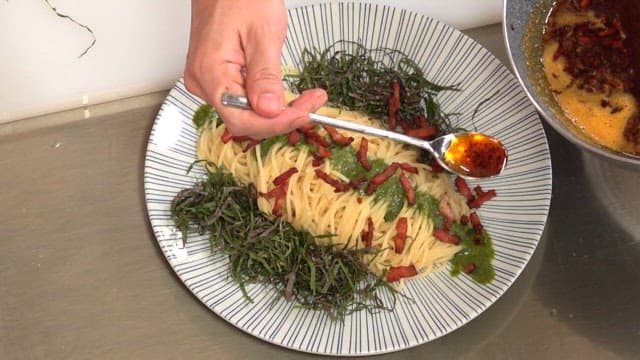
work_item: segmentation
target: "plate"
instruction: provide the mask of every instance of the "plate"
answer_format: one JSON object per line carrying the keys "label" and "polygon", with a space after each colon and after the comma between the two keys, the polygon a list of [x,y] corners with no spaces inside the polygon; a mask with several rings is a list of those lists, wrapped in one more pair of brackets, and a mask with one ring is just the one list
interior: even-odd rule
{"label": "plate", "polygon": [[255,302],[248,303],[230,277],[226,257],[210,251],[207,236],[192,237],[185,248],[179,233],[171,222],[169,208],[174,194],[206,176],[199,167],[187,175],[187,168],[196,160],[195,147],[197,135],[190,118],[202,101],[185,90],[183,81],[178,81],[168,95],[157,116],[149,138],[145,162],[144,179],[146,203],[151,224],[159,246],[173,270],[195,296],[220,317],[247,333],[277,345],[305,352],[336,355],[367,355],[401,350],[428,342],[451,332],[472,320],[503,295],[523,270],[537,246],[547,218],[551,195],[551,165],[547,141],[538,115],[513,76],[490,52],[457,30],[424,15],[392,7],[354,2],[331,2],[290,9],[288,35],[283,51],[283,64],[299,65],[299,55],[304,47],[324,48],[341,39],[358,42],[370,48],[383,46],[403,51],[424,68],[427,78],[441,84],[459,84],[463,91],[443,93],[438,97],[446,113],[459,113],[457,120],[460,125],[496,136],[508,147],[510,155],[508,167],[501,176],[480,182],[485,189],[496,189],[498,196],[484,205],[478,213],[494,240],[496,278],[490,285],[478,285],[465,276],[452,277],[445,271],[407,282],[403,291],[410,299],[399,298],[393,311],[374,313],[364,311],[350,315],[342,322],[333,321],[323,312],[300,309],[282,299],[274,300],[274,290],[258,283],[247,290]]}

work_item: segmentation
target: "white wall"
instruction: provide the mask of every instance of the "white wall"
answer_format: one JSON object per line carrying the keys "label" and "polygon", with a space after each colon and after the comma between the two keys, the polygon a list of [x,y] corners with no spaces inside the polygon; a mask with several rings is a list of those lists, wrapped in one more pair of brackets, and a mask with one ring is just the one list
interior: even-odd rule
{"label": "white wall", "polygon": [[[93,30],[97,39],[95,46],[82,58],[78,57],[93,40],[88,32],[66,20],[55,16],[44,0],[0,0],[0,123],[32,116],[78,107],[169,88],[182,74],[188,39],[190,2],[186,0],[49,0],[60,12],[70,15]],[[369,2],[396,6],[422,12],[461,29],[499,22],[501,16],[502,0],[372,0]],[[296,6],[319,2],[307,0],[286,0],[287,6]]]}

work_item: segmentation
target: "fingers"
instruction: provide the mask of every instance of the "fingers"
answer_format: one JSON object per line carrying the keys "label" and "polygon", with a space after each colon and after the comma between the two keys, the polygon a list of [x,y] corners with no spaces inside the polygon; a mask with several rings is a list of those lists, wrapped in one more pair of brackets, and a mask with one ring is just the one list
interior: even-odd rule
{"label": "fingers", "polygon": [[281,113],[285,104],[281,70],[281,53],[286,32],[286,15],[284,7],[276,6],[269,11],[273,12],[267,17],[277,21],[255,23],[249,28],[244,36],[245,42],[243,46],[245,51],[247,71],[246,84],[247,96],[255,112],[259,115],[266,117],[273,117]]}
{"label": "fingers", "polygon": [[233,109],[224,107],[218,109],[221,116],[232,134],[238,136],[246,135],[256,139],[260,139],[278,134],[285,133],[297,128],[307,125],[310,121],[308,116],[310,112],[314,112],[318,109],[326,102],[327,96],[325,91],[320,89],[315,89],[304,92],[281,113],[277,116],[273,118],[264,118],[251,111]]}

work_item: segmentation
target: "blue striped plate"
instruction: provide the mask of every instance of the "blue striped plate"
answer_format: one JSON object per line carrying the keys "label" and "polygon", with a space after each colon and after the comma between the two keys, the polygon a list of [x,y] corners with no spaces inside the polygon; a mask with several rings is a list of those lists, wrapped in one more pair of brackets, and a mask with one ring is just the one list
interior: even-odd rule
{"label": "blue striped plate", "polygon": [[[169,216],[170,202],[176,193],[205,176],[200,168],[187,175],[187,168],[196,159],[195,144],[197,135],[190,118],[202,101],[185,91],[183,82],[179,81],[170,92],[158,114],[148,142],[144,173],[146,203],[153,230],[166,259],[182,281],[203,303],[222,318],[246,332],[271,343],[306,352],[337,355],[366,355],[401,350],[427,342],[449,333],[472,320],[497,300],[519,276],[536,248],[546,221],[551,197],[551,165],[547,142],[539,117],[511,73],[489,52],[459,31],[426,16],[397,8],[354,2],[334,2],[291,9],[288,36],[283,52],[283,64],[299,65],[299,55],[304,47],[325,48],[340,39],[355,41],[371,48],[383,46],[403,51],[423,67],[429,79],[442,84],[459,84],[463,91],[443,93],[439,98],[446,112],[462,114],[456,118],[461,126],[498,136],[509,149],[510,161],[504,175],[481,182],[485,189],[495,188],[499,196],[484,205],[480,212],[483,223],[494,238],[496,279],[489,285],[478,285],[465,276],[451,277],[445,271],[407,282],[404,292],[411,300],[399,298],[394,311],[372,314],[365,311],[350,315],[342,322],[331,321],[323,312],[299,309],[283,300],[273,301],[274,290],[258,283],[247,290],[255,303],[246,303],[237,285],[229,278],[226,257],[210,251],[207,236],[193,237],[185,248]],[[472,112],[486,99],[482,105],[473,121]]]}

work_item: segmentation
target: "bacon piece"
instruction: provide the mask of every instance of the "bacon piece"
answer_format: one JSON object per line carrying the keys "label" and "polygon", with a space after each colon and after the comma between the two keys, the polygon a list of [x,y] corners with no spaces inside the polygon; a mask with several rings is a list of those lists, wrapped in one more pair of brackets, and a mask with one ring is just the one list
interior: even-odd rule
{"label": "bacon piece", "polygon": [[351,187],[350,183],[345,183],[333,178],[329,175],[320,169],[315,169],[315,174],[325,182],[335,188],[334,192],[338,193],[339,192],[343,192],[349,190]]}
{"label": "bacon piece", "polygon": [[428,125],[426,126],[414,129],[410,129],[407,131],[405,131],[405,135],[413,137],[423,139],[428,139],[436,135],[438,129],[434,126]]}
{"label": "bacon piece", "polygon": [[321,144],[317,142],[316,141],[316,140],[311,138],[307,138],[308,143],[316,148],[316,155],[319,157],[324,158],[328,158],[331,156],[331,152],[328,148]]}
{"label": "bacon piece", "polygon": [[229,128],[225,128],[221,137],[221,139],[224,144],[228,143],[232,139],[233,135],[231,133],[228,129]]}
{"label": "bacon piece", "polygon": [[398,281],[402,278],[412,277],[418,275],[414,265],[407,265],[409,266],[404,266],[390,267],[386,275],[386,281],[390,283]]}
{"label": "bacon piece", "polygon": [[400,182],[404,190],[405,194],[407,198],[408,205],[411,206],[415,204],[416,197],[415,196],[415,192],[413,186],[407,177],[403,174],[402,173],[399,177]]}
{"label": "bacon piece", "polygon": [[419,126],[417,127],[425,127],[430,126],[425,116],[421,115],[422,116],[416,116],[418,117],[414,118],[414,122]]}
{"label": "bacon piece", "polygon": [[272,214],[277,217],[282,216],[282,206],[284,202],[288,185],[287,181],[284,183],[275,187],[267,193],[263,193],[259,192],[259,195],[268,200],[271,199],[275,199],[274,205],[272,210]]}
{"label": "bacon piece", "polygon": [[451,204],[450,199],[447,193],[443,193],[440,198],[440,200],[438,208],[440,212],[444,217],[446,221],[445,226],[448,230],[455,221],[455,216],[453,208]]}
{"label": "bacon piece", "polygon": [[397,114],[400,109],[400,84],[396,81],[392,81],[392,88],[393,92],[391,96],[390,96],[388,100],[389,122],[389,129],[394,130],[397,125]]}
{"label": "bacon piece", "polygon": [[322,126],[325,130],[330,136],[333,142],[339,145],[345,146],[349,145],[354,141],[354,137],[346,137],[342,134],[338,132],[335,128],[328,126]]}
{"label": "bacon piece", "polygon": [[365,192],[369,195],[373,194],[377,188],[379,186],[389,179],[395,173],[399,166],[397,163],[393,163],[386,168],[386,169],[379,173],[374,176],[369,183]]}
{"label": "bacon piece", "polygon": [[405,133],[410,130],[413,129],[409,123],[407,121],[403,119],[399,119],[398,121],[397,119],[398,124],[402,129],[404,133]]}
{"label": "bacon piece", "polygon": [[301,128],[301,131],[310,142],[314,142],[318,144],[327,148],[331,145],[330,144],[327,140],[327,139],[320,135],[319,133],[312,129],[307,129]]}
{"label": "bacon piece", "polygon": [[371,247],[374,233],[374,225],[371,217],[367,217],[367,228],[361,231],[361,239],[364,243],[366,248],[367,247]]}
{"label": "bacon piece", "polygon": [[471,208],[480,208],[485,202],[490,200],[496,196],[497,192],[493,189],[487,191],[477,192],[477,194],[476,198],[468,202],[468,206]]}
{"label": "bacon piece", "polygon": [[435,238],[446,243],[457,245],[460,243],[460,238],[456,236],[451,234],[448,230],[438,228],[434,230],[433,234]]}
{"label": "bacon piece", "polygon": [[298,170],[296,167],[292,167],[278,176],[273,180],[273,184],[277,186],[279,186],[283,184],[289,180],[292,175],[298,172]]}
{"label": "bacon piece", "polygon": [[367,181],[367,177],[366,176],[362,176],[362,177],[355,179],[349,181],[349,184],[353,189],[358,190],[363,183]]}
{"label": "bacon piece", "polygon": [[301,133],[296,130],[292,130],[288,135],[288,143],[291,145],[295,145],[299,142],[301,138]]}
{"label": "bacon piece", "polygon": [[396,253],[401,254],[404,250],[407,235],[408,227],[408,222],[406,217],[400,217],[396,223],[396,233],[394,239],[394,247]]}
{"label": "bacon piece", "polygon": [[243,150],[243,152],[247,152],[253,148],[258,144],[262,142],[262,140],[253,139],[249,138],[248,141]]}
{"label": "bacon piece", "polygon": [[281,217],[283,213],[282,211],[282,207],[286,196],[284,195],[282,196],[276,197],[272,211],[272,215],[276,217]]}
{"label": "bacon piece", "polygon": [[459,193],[464,196],[467,200],[467,201],[471,201],[475,198],[468,184],[465,179],[459,176],[457,176],[454,181],[455,186]]}
{"label": "bacon piece", "polygon": [[318,167],[324,164],[325,160],[325,158],[315,155],[317,154],[312,154],[313,157],[312,164],[313,167]]}
{"label": "bacon piece", "polygon": [[368,171],[371,170],[371,165],[368,160],[367,154],[368,150],[368,141],[364,136],[361,140],[357,155],[357,157],[360,163],[364,169]]}
{"label": "bacon piece", "polygon": [[468,263],[463,270],[465,273],[470,274],[476,269],[476,265],[473,263]]}
{"label": "bacon piece", "polygon": [[415,167],[407,163],[403,162],[404,163],[397,163],[400,169],[403,169],[401,170],[411,173],[416,174],[418,173],[418,169]]}
{"label": "bacon piece", "polygon": [[483,226],[480,221],[478,214],[475,212],[471,212],[469,216],[469,220],[475,233],[480,234],[481,234],[483,230]]}

